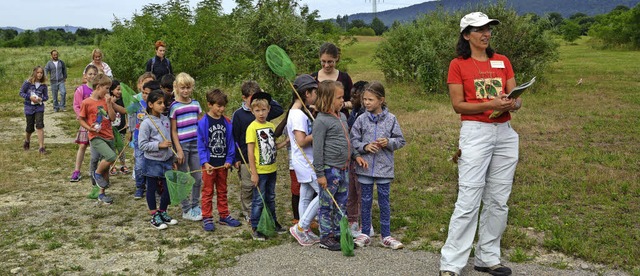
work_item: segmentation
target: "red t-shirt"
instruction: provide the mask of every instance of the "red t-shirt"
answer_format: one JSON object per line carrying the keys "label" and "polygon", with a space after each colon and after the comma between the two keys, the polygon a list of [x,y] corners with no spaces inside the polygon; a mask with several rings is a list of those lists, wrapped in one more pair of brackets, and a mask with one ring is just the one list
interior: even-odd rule
{"label": "red t-shirt", "polygon": [[111,122],[108,115],[108,106],[104,98],[97,100],[90,97],[82,100],[79,116],[82,118],[91,126],[101,118],[101,128],[97,134],[93,131],[89,131],[88,133],[89,141],[97,136],[102,138],[106,140],[113,140],[114,138]]}
{"label": "red t-shirt", "polygon": [[[492,58],[483,62],[475,60],[471,58],[466,59],[458,58],[453,59],[450,63],[447,82],[449,84],[463,84],[464,98],[465,102],[474,103],[489,102],[498,95],[506,93],[505,89],[506,81],[514,77],[514,72],[511,64],[509,60],[506,56],[498,54],[494,54]],[[500,123],[509,121],[511,117],[509,112],[505,112],[499,117],[491,120],[489,116],[494,110],[488,110],[484,112],[476,114],[461,114],[461,120],[468,120],[492,123],[495,122]]]}

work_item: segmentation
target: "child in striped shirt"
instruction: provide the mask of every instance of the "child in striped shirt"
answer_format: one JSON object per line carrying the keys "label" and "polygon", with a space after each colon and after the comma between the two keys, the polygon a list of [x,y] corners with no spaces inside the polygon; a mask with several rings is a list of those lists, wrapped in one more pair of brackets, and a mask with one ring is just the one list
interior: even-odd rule
{"label": "child in striped shirt", "polygon": [[[174,89],[175,101],[171,104],[170,109],[169,116],[171,124],[171,134],[177,154],[178,170],[185,172],[200,170],[200,164],[197,145],[197,121],[202,118],[203,112],[198,101],[191,98],[194,87],[195,81],[188,73],[181,73],[176,76],[174,83]],[[202,178],[201,171],[191,173],[195,180],[190,197],[183,200],[181,204],[184,219],[195,221],[202,221],[202,212],[199,205],[200,201]]]}

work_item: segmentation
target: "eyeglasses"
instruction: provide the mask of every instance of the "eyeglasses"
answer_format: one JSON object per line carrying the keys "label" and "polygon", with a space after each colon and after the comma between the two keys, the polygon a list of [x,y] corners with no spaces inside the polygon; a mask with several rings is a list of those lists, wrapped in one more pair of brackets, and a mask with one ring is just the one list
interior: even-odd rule
{"label": "eyeglasses", "polygon": [[327,64],[325,65],[333,65],[337,62],[335,60],[331,60],[325,61],[326,60],[321,60],[321,64],[323,65]]}
{"label": "eyeglasses", "polygon": [[470,30],[470,32],[484,33],[488,33],[491,34],[493,30],[491,27],[485,26],[483,27],[472,27]]}

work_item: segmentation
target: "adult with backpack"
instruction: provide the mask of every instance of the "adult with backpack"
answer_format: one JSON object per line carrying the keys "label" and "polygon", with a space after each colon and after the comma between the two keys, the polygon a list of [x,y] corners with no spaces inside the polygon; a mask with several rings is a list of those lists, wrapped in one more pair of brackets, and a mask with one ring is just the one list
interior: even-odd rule
{"label": "adult with backpack", "polygon": [[156,78],[156,80],[161,80],[164,75],[169,74],[173,74],[173,72],[169,59],[165,57],[166,49],[166,44],[161,40],[155,41],[155,48],[156,56],[148,60],[146,64],[146,72],[151,72]]}

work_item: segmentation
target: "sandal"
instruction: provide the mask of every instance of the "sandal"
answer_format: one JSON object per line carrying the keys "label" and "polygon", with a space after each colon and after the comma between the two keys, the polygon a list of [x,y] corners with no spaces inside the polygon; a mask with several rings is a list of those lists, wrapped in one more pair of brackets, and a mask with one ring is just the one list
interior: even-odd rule
{"label": "sandal", "polygon": [[130,171],[127,166],[121,166],[120,168],[120,172],[123,174],[129,174],[130,172]]}
{"label": "sandal", "polygon": [[118,174],[118,170],[114,167],[110,170],[110,175],[111,175],[113,176]]}

